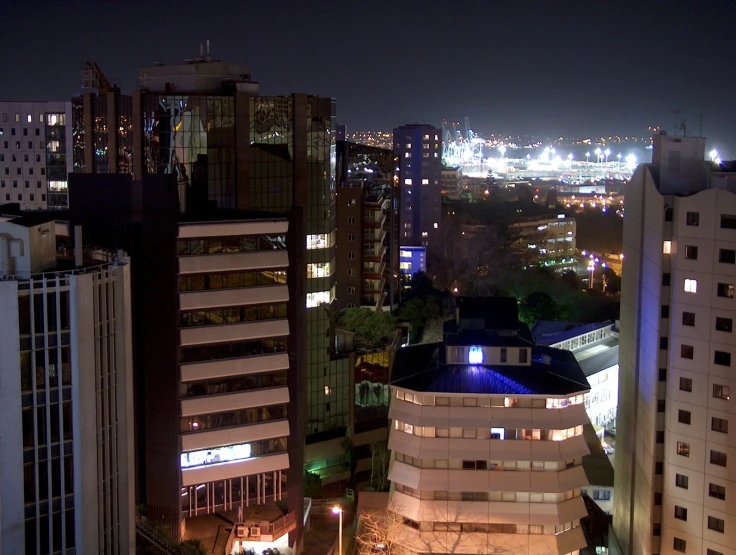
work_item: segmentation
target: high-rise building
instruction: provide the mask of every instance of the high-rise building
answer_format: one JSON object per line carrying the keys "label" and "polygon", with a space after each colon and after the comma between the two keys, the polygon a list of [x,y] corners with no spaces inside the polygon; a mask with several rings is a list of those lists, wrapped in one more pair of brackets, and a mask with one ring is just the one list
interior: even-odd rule
{"label": "high-rise building", "polygon": [[587,545],[579,520],[588,515],[580,490],[589,484],[581,460],[590,452],[583,434],[583,425],[590,424],[583,405],[583,394],[590,388],[573,354],[567,351],[534,345],[527,327],[518,320],[516,300],[512,298],[458,298],[457,319],[446,324],[444,341],[404,348],[397,352],[391,378],[391,404],[389,417],[392,421],[389,443],[392,455],[389,477],[392,483],[388,507],[391,516],[393,542],[409,553],[577,553]]}
{"label": "high-rise building", "polygon": [[71,130],[72,110],[70,102],[0,102],[0,203],[17,203],[24,209],[65,208],[67,204],[67,176],[72,166],[72,151]]}
{"label": "high-rise building", "polygon": [[338,140],[337,147],[338,185],[337,194],[337,258],[340,262],[337,277],[336,308],[366,307],[378,310],[388,310],[398,302],[398,222],[397,200],[398,184],[394,182],[395,168],[395,158],[391,150]]}
{"label": "high-rise building", "polygon": [[264,531],[262,535],[249,534],[249,540],[260,543],[260,549],[293,547],[300,541],[303,518],[304,387],[305,369],[304,245],[301,210],[293,209],[289,215],[219,208],[199,203],[180,213],[178,188],[174,175],[151,175],[136,183],[130,175],[97,175],[71,174],[72,222],[84,224],[89,242],[124,245],[141,264],[133,265],[133,294],[136,319],[135,335],[139,460],[139,496],[148,520],[165,524],[176,538],[191,537],[192,519],[216,513],[229,514],[232,520]]}
{"label": "high-rise building", "polygon": [[397,157],[398,176],[400,180],[400,199],[399,208],[400,216],[399,239],[401,246],[426,246],[430,257],[440,251],[442,242],[441,217],[442,190],[441,185],[441,155],[442,143],[441,130],[429,125],[409,124],[394,129],[394,153]]}
{"label": "high-rise building", "polygon": [[730,400],[730,387],[736,387],[732,369],[736,346],[733,337],[733,322],[736,317],[734,290],[736,283],[736,175],[732,166],[705,163],[705,138],[661,134],[654,136],[652,164],[640,164],[627,185],[624,229],[619,361],[620,365],[615,467],[615,487],[611,549],[617,553],[667,553],[708,554],[734,553],[733,539],[736,528],[733,469],[736,462],[733,435],[736,410]]}
{"label": "high-rise building", "polygon": [[135,547],[133,370],[132,365],[130,269],[125,259],[105,250],[82,251],[81,231],[77,229],[74,256],[57,256],[56,223],[52,216],[36,212],[21,216],[0,217],[0,357],[0,404],[3,416],[3,429],[0,439],[0,550],[4,553],[101,553],[122,555],[132,553]]}

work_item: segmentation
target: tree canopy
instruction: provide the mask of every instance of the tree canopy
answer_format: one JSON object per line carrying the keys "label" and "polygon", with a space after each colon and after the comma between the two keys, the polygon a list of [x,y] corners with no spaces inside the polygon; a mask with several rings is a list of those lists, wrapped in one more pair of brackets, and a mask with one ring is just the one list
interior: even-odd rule
{"label": "tree canopy", "polygon": [[392,336],[395,328],[395,319],[390,313],[383,311],[375,311],[368,308],[359,308],[347,308],[341,315],[339,324],[342,328],[355,333],[367,342],[374,344],[380,344]]}

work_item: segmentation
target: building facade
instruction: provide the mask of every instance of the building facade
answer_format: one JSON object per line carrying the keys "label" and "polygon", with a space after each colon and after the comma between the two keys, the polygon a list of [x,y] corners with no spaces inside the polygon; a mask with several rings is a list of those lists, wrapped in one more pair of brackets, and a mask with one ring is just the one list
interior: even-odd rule
{"label": "building facade", "polygon": [[335,305],[338,310],[362,306],[377,310],[388,310],[398,302],[398,211],[396,207],[398,186],[394,182],[395,158],[391,150],[342,141],[337,142],[337,164],[339,179],[337,194],[337,257],[340,261],[337,276],[337,292]]}
{"label": "building facade", "polygon": [[575,266],[576,261],[575,257],[576,247],[576,224],[575,219],[564,214],[556,214],[545,216],[538,216],[510,221],[510,227],[514,248],[520,255],[524,264],[529,266],[548,267],[562,269]]}
{"label": "building facade", "polygon": [[736,314],[733,291],[736,280],[736,176],[728,166],[705,163],[705,138],[655,135],[652,164],[639,165],[627,187],[621,304],[620,379],[615,472],[615,488],[612,548],[621,553],[644,553],[733,554],[735,532],[733,467],[735,460],[732,420],[736,411],[730,401],[730,388],[735,386],[731,366],[735,351],[732,324]]}
{"label": "building facade", "polygon": [[406,282],[410,282],[413,275],[419,272],[426,272],[426,247],[405,246],[400,249],[399,269],[400,273],[404,275],[404,279]]}
{"label": "building facade", "polygon": [[0,102],[0,203],[17,203],[24,209],[65,208],[67,204],[67,176],[72,167],[72,146],[71,131],[72,111],[70,102]]}
{"label": "building facade", "polygon": [[391,429],[389,443],[392,455],[389,477],[392,483],[388,509],[396,528],[396,542],[408,553],[576,553],[587,544],[579,520],[588,514],[580,492],[588,483],[581,459],[589,453],[582,427],[589,422],[583,407],[583,396],[589,387],[575,359],[568,351],[534,346],[527,327],[519,323],[515,299],[458,298],[457,319],[446,325],[444,342],[403,348],[397,353],[391,380]]}
{"label": "building facade", "polygon": [[394,129],[394,153],[397,157],[398,176],[400,180],[400,212],[399,240],[401,246],[426,246],[431,253],[441,252],[441,206],[442,202],[441,175],[441,155],[442,143],[441,130],[430,125],[409,124]]}
{"label": "building facade", "polygon": [[135,491],[131,292],[130,265],[112,253],[100,250],[81,252],[81,239],[74,258],[57,257],[55,222],[41,213],[0,219],[0,304],[3,308],[0,336],[0,404],[3,408],[4,430],[0,438],[0,549],[4,553],[69,554],[90,552],[123,555],[135,549]]}

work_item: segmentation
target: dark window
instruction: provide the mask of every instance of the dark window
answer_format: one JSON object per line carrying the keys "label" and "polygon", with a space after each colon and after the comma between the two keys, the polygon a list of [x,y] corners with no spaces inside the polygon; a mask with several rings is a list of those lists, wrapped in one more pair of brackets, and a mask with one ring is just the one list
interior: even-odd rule
{"label": "dark window", "polygon": [[717,288],[717,297],[734,298],[734,285],[732,284],[718,283]]}
{"label": "dark window", "polygon": [[725,487],[717,484],[709,483],[709,496],[715,498],[725,501],[726,491]]}
{"label": "dark window", "polygon": [[691,412],[689,411],[681,410],[681,408],[678,412],[678,422],[689,425],[691,424]]}
{"label": "dark window", "polygon": [[692,379],[690,378],[681,377],[679,381],[679,388],[681,391],[692,392]]}
{"label": "dark window", "polygon": [[717,532],[724,533],[724,520],[714,517],[708,515],[708,528]]}
{"label": "dark window", "polygon": [[657,444],[663,444],[664,442],[664,431],[658,431],[657,430],[655,439]]}
{"label": "dark window", "polygon": [[714,450],[710,450],[710,463],[716,465],[724,467],[728,466],[727,465],[727,457],[726,453]]}
{"label": "dark window", "polygon": [[679,487],[684,489],[688,489],[689,484],[689,480],[688,476],[680,474],[676,474],[676,478],[675,483],[676,487]]}
{"label": "dark window", "polygon": [[730,249],[719,249],[719,263],[736,264],[736,250]]}
{"label": "dark window", "polygon": [[730,400],[730,386],[725,386],[718,384],[713,384],[713,392],[712,397],[726,400]]}
{"label": "dark window", "polygon": [[686,551],[686,541],[682,539],[675,537],[673,541],[673,550],[685,553]]}
{"label": "dark window", "polygon": [[652,534],[655,538],[661,536],[661,524],[659,523],[653,523]]}
{"label": "dark window", "polygon": [[662,276],[662,286],[670,286],[670,273],[663,273]]}
{"label": "dark window", "polygon": [[661,308],[661,318],[669,318],[669,305],[662,305]]}
{"label": "dark window", "polygon": [[689,312],[683,312],[682,319],[682,324],[685,326],[691,326],[691,327],[695,325],[695,313]]}
{"label": "dark window", "polygon": [[664,220],[667,221],[673,221],[673,208],[671,207],[666,207],[665,209],[664,216]]}
{"label": "dark window", "polygon": [[691,359],[691,361],[694,357],[694,350],[693,346],[683,344],[682,346],[681,344],[681,357],[685,359]]}
{"label": "dark window", "polygon": [[666,337],[661,337],[660,340],[660,349],[664,349],[663,350],[668,348],[668,338]]}
{"label": "dark window", "polygon": [[677,454],[682,456],[689,457],[690,446],[689,444],[684,442],[678,441],[676,445]]}
{"label": "dark window", "polygon": [[723,553],[717,551],[709,548],[706,551],[706,555],[723,555]]}
{"label": "dark window", "polygon": [[716,317],[715,330],[720,331],[731,333],[732,331],[732,318]]}
{"label": "dark window", "polygon": [[727,229],[736,229],[736,215],[722,214],[721,217],[721,223],[720,227]]}
{"label": "dark window", "polygon": [[731,353],[716,350],[714,354],[714,363],[720,365],[727,366],[731,366]]}
{"label": "dark window", "polygon": [[665,413],[665,401],[663,400],[658,400],[657,408],[657,412],[663,413],[664,411]]}
{"label": "dark window", "polygon": [[523,364],[527,363],[528,359],[528,350],[524,348],[520,348],[522,349],[519,349],[519,363]]}
{"label": "dark window", "polygon": [[685,248],[685,258],[688,259],[693,260],[697,260],[698,256],[698,247],[696,246],[686,245]]}
{"label": "dark window", "polygon": [[715,417],[712,417],[711,430],[716,431],[722,433],[728,433],[728,420]]}
{"label": "dark window", "polygon": [[507,348],[501,348],[500,351],[500,362],[502,363],[506,363],[507,361]]}
{"label": "dark window", "polygon": [[659,368],[659,377],[658,375],[659,381],[666,381],[666,377],[667,371],[666,373],[666,368]]}
{"label": "dark window", "polygon": [[659,493],[655,492],[654,495],[654,505],[657,506],[661,506],[662,504],[662,493]]}
{"label": "dark window", "polygon": [[663,473],[663,462],[655,462],[655,475],[662,475]]}
{"label": "dark window", "polygon": [[674,515],[676,519],[681,519],[679,520],[687,521],[687,509],[683,507],[675,505],[674,508]]}

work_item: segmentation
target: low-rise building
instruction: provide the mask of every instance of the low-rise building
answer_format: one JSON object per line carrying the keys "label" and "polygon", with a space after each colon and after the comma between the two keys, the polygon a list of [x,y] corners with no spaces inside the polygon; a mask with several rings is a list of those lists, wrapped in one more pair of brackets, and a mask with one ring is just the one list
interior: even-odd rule
{"label": "low-rise building", "polygon": [[581,460],[589,451],[582,429],[589,422],[582,403],[589,386],[574,356],[567,351],[534,345],[529,329],[519,321],[515,299],[459,298],[456,319],[446,324],[444,341],[403,348],[397,354],[391,378],[391,404],[389,416],[392,421],[389,444],[392,454],[389,477],[392,482],[388,510],[398,524],[393,541],[408,553],[576,553],[587,544],[579,521],[588,514],[580,492],[589,485]]}

